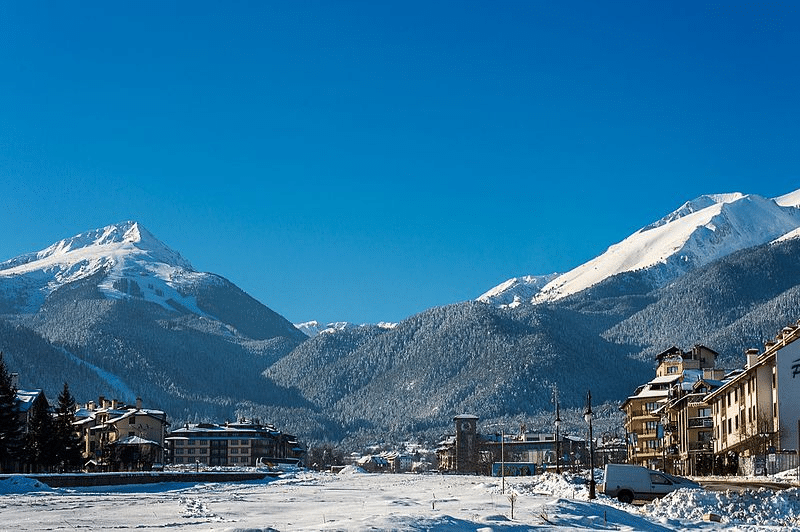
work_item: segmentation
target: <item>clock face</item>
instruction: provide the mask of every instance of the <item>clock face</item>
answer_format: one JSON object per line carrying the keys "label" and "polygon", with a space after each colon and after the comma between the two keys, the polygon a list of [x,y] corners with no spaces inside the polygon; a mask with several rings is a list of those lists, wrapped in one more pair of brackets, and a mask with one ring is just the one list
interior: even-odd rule
{"label": "clock face", "polygon": [[471,426],[469,422],[467,421],[465,421],[461,423],[461,430],[464,431],[469,431],[471,428]]}

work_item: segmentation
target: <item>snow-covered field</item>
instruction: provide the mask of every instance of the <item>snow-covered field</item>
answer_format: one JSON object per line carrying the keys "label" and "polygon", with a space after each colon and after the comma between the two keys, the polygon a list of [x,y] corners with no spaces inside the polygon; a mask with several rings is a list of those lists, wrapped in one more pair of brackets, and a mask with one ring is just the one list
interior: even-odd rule
{"label": "snow-covered field", "polygon": [[[534,477],[506,478],[505,493],[501,493],[501,479],[478,476],[393,474],[367,474],[351,468],[338,475],[297,471],[272,480],[238,483],[137,485],[97,488],[53,489],[21,476],[0,482],[0,529],[20,531],[61,530],[211,530],[234,531],[269,530],[356,530],[440,531],[607,530],[649,531],[684,530],[800,530],[800,492],[797,488],[776,492],[766,490],[739,492],[682,491],[645,506],[626,506],[601,495],[591,503],[582,478],[550,474]],[[723,520],[719,523],[702,520],[705,513],[717,513]],[[515,496],[513,518],[510,497]]]}

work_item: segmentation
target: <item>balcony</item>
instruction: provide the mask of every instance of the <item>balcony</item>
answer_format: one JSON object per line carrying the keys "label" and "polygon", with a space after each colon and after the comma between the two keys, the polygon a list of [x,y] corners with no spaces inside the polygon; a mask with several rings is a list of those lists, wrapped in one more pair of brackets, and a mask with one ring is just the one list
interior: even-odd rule
{"label": "balcony", "polygon": [[688,428],[713,428],[713,417],[699,417],[697,418],[688,418]]}
{"label": "balcony", "polygon": [[689,442],[689,451],[700,451],[713,452],[713,442]]}

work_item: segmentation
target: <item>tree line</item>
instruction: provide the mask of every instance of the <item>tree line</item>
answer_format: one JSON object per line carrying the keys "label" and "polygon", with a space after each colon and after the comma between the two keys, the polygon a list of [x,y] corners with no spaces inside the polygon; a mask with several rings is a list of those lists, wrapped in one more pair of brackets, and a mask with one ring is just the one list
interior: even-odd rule
{"label": "tree line", "polygon": [[81,440],[74,427],[76,402],[70,392],[68,384],[64,383],[55,408],[51,408],[43,393],[34,400],[27,411],[23,411],[12,376],[6,367],[2,352],[0,352],[0,472],[40,472],[69,471],[79,469],[82,464]]}

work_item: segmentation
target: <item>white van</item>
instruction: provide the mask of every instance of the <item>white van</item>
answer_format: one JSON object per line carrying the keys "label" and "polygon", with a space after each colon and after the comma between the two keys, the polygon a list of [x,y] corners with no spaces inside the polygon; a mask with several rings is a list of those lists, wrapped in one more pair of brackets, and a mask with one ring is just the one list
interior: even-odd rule
{"label": "white van", "polygon": [[686,478],[671,475],[636,465],[622,464],[606,464],[605,469],[605,475],[604,482],[601,486],[601,492],[610,497],[616,497],[621,502],[630,504],[634,500],[652,500],[665,495],[680,488],[700,488],[699,484]]}

